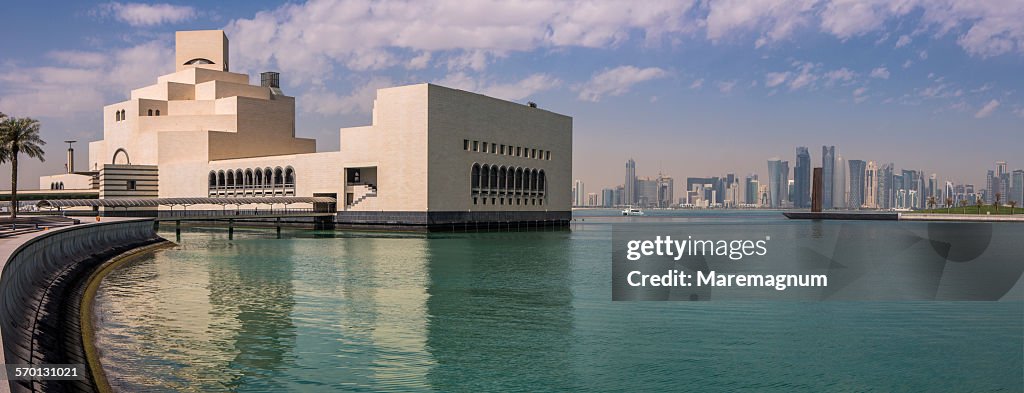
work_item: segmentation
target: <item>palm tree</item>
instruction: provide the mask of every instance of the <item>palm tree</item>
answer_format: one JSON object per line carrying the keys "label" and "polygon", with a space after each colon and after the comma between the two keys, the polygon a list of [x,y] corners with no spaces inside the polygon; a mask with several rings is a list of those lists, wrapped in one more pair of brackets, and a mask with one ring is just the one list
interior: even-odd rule
{"label": "palm tree", "polygon": [[947,197],[946,199],[945,197],[945,204],[947,208],[947,214],[951,213],[950,212],[950,208],[953,204],[953,200],[951,197]]}
{"label": "palm tree", "polygon": [[17,193],[18,165],[18,156],[23,153],[30,157],[45,161],[44,153],[41,147],[45,142],[40,138],[39,131],[40,125],[37,120],[29,118],[5,118],[0,125],[0,162],[9,160],[11,164],[11,211],[12,223],[16,221],[18,208]]}
{"label": "palm tree", "polygon": [[963,209],[963,214],[966,214],[966,206],[968,205],[968,201],[965,199],[961,199],[959,202],[959,203]]}
{"label": "palm tree", "polygon": [[982,206],[984,206],[984,203],[982,199],[981,198],[977,198],[975,202],[975,204],[978,209],[978,214],[980,215],[982,212]]}
{"label": "palm tree", "polygon": [[1001,193],[995,193],[995,199],[994,197],[993,207],[996,213],[998,214],[1000,203],[1001,197]]}
{"label": "palm tree", "polygon": [[934,209],[937,204],[936,198],[933,194],[933,196],[929,196],[927,200],[927,203],[930,209]]}
{"label": "palm tree", "polygon": [[1008,202],[1008,204],[1010,207],[1010,213],[1011,215],[1014,214],[1014,210],[1016,205],[1017,205],[1017,202],[1012,200]]}

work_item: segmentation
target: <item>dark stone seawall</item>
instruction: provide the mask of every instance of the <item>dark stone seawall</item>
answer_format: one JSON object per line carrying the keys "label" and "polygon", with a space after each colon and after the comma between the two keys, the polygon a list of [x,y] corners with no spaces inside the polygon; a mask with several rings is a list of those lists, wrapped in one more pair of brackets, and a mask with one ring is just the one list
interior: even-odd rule
{"label": "dark stone seawall", "polygon": [[343,211],[337,213],[335,220],[337,226],[343,228],[366,228],[420,231],[454,231],[477,230],[529,230],[535,228],[566,228],[573,217],[571,211],[438,211],[420,212],[398,211]]}
{"label": "dark stone seawall", "polygon": [[153,220],[139,219],[78,225],[51,231],[28,240],[11,253],[0,277],[0,332],[5,362],[9,364],[86,364],[87,378],[80,381],[38,381],[16,380],[7,381],[12,392],[75,392],[96,390],[84,353],[80,325],[80,308],[83,294],[91,273],[109,259],[132,249],[163,241],[155,232]]}

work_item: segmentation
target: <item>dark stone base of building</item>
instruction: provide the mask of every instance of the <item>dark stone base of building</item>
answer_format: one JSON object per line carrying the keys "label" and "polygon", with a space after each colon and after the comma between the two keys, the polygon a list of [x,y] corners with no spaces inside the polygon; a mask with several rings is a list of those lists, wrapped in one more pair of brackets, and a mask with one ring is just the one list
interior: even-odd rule
{"label": "dark stone base of building", "polygon": [[438,232],[449,232],[491,230],[530,230],[567,228],[571,219],[571,211],[492,211],[470,212],[461,211],[439,212],[404,212],[388,211],[380,212],[358,211],[337,212],[335,223],[337,228]]}
{"label": "dark stone base of building", "polygon": [[829,220],[899,220],[899,213],[891,212],[873,212],[867,213],[845,212],[785,212],[783,213],[787,218],[794,219]]}

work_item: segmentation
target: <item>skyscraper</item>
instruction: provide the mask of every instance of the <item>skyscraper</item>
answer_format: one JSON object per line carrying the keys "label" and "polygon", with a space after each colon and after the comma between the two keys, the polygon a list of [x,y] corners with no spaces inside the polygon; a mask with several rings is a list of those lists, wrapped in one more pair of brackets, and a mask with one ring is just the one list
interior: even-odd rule
{"label": "skyscraper", "polygon": [[616,203],[615,199],[615,190],[610,188],[604,188],[601,192],[602,207],[609,208],[613,207]]}
{"label": "skyscraper", "polygon": [[807,147],[796,147],[796,158],[794,172],[794,180],[795,194],[793,198],[793,205],[797,208],[805,208],[810,207],[811,173],[811,159]]}
{"label": "skyscraper", "polygon": [[657,180],[651,179],[648,177],[643,178],[638,178],[636,182],[636,205],[643,207],[658,207],[658,184]]}
{"label": "skyscraper", "polygon": [[1017,169],[1012,172],[1012,189],[1008,198],[1007,201],[1014,201],[1019,206],[1024,205],[1024,170]]}
{"label": "skyscraper", "polygon": [[840,153],[836,153],[834,164],[833,187],[833,191],[832,195],[833,201],[833,208],[840,209],[845,209],[847,205],[847,186],[846,165]]}
{"label": "skyscraper", "polygon": [[849,160],[849,182],[850,186],[848,207],[851,209],[859,209],[864,205],[865,195],[865,186],[866,182],[865,178],[866,164],[863,160]]}
{"label": "skyscraper", "polygon": [[991,203],[994,195],[994,191],[996,186],[996,181],[995,172],[992,170],[988,170],[986,176],[985,203]]}
{"label": "skyscraper", "polygon": [[637,202],[636,183],[637,181],[636,176],[635,161],[631,158],[625,163],[626,171],[625,178],[623,184],[624,188],[622,205],[632,205]]}
{"label": "skyscraper", "polygon": [[892,163],[882,164],[878,171],[878,208],[883,209],[890,209],[894,207],[894,196],[895,198],[894,183],[894,164]]}
{"label": "skyscraper", "polygon": [[749,174],[745,179],[745,183],[744,187],[745,193],[745,203],[751,205],[758,205],[758,191],[760,186],[757,174]]}
{"label": "skyscraper", "polygon": [[574,183],[573,191],[574,197],[574,206],[587,206],[587,195],[584,189],[584,184],[581,180],[577,179]]}
{"label": "skyscraper", "polygon": [[783,161],[779,159],[768,160],[769,184],[769,203],[771,208],[781,208],[788,198],[786,194],[788,194],[788,178],[789,170],[788,161]]}
{"label": "skyscraper", "polygon": [[878,207],[878,169],[874,161],[868,161],[864,174],[864,193],[862,206],[866,208],[873,209]]}
{"label": "skyscraper", "polygon": [[835,146],[823,146],[822,161],[822,208],[827,210],[834,208],[833,195],[833,181],[835,173]]}
{"label": "skyscraper", "polygon": [[657,180],[656,178],[657,188],[657,206],[661,208],[666,208],[671,206],[674,202],[674,182],[673,178],[659,173]]}
{"label": "skyscraper", "polygon": [[996,172],[997,186],[995,192],[1000,193],[1001,197],[1000,203],[1004,204],[1008,201],[1007,197],[1010,195],[1011,183],[1010,175],[1006,161],[996,161]]}

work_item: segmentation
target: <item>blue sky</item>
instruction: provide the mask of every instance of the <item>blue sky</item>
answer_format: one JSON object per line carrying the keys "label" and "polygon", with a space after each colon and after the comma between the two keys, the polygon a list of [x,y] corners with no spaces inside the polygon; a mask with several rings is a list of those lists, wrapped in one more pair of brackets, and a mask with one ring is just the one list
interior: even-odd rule
{"label": "blue sky", "polygon": [[[53,2],[42,8],[19,2],[7,6],[0,60],[0,112],[41,119],[49,161],[25,165],[23,175],[31,186],[39,174],[63,170],[63,139],[89,141],[101,138],[101,106],[127,98],[130,89],[152,84],[157,76],[172,71],[174,30],[225,28],[230,39],[232,71],[254,75],[266,70],[281,71],[284,92],[297,97],[297,134],[318,139],[318,150],[337,150],[339,127],[368,124],[374,88],[427,81],[539,106],[574,117],[574,176],[586,182],[588,192],[621,183],[625,159],[635,157],[639,176],[654,176],[660,170],[677,178],[766,172],[766,160],[778,156],[792,161],[796,145],[808,146],[818,166],[822,144],[836,145],[845,158],[894,162],[897,168],[920,169],[948,180],[980,184],[996,159],[1008,160],[1011,168],[1024,168],[1024,77],[1024,1],[858,0],[669,1],[649,2],[616,1],[506,1],[395,1],[225,2],[121,3]],[[79,143],[79,167],[85,166],[85,143]]]}

